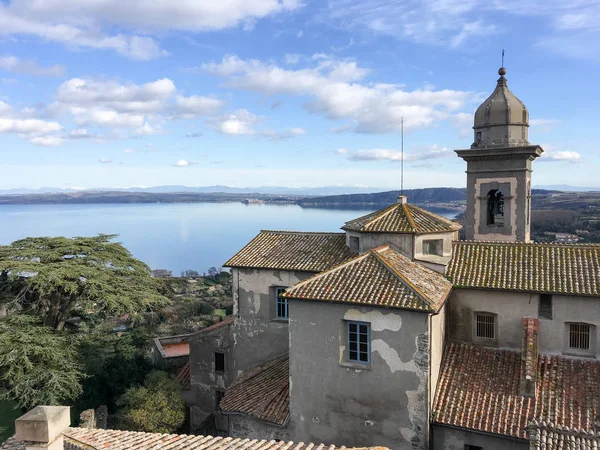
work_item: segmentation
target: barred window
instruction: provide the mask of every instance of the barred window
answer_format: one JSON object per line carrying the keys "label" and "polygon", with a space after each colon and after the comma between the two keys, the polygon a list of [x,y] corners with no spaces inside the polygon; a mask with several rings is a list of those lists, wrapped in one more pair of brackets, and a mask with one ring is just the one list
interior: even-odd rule
{"label": "barred window", "polygon": [[569,348],[579,350],[590,350],[590,344],[591,326],[587,324],[577,323],[570,323],[569,326]]}
{"label": "barred window", "polygon": [[487,313],[476,313],[476,325],[475,330],[477,338],[492,339],[496,339],[495,326],[495,315]]}

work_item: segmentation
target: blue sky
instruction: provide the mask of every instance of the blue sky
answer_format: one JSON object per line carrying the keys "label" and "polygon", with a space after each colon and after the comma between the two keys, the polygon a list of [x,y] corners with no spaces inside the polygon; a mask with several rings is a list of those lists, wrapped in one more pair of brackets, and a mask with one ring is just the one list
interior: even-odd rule
{"label": "blue sky", "polygon": [[307,186],[341,185],[395,188],[399,186],[400,117],[405,123],[405,188],[465,185],[464,163],[452,150],[469,147],[472,141],[472,113],[495,86],[502,48],[506,49],[509,88],[528,106],[531,119],[530,142],[542,145],[547,153],[535,163],[534,185],[563,184],[600,187],[597,128],[600,93],[597,82],[600,63],[600,3],[596,0],[318,0],[139,1],[107,0],[0,0],[0,188],[154,186],[158,185]]}

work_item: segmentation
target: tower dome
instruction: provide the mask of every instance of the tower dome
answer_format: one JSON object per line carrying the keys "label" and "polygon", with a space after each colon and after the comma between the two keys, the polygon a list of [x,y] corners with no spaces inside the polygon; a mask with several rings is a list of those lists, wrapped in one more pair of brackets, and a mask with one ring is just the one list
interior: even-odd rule
{"label": "tower dome", "polygon": [[507,85],[506,70],[503,66],[498,72],[500,76],[494,91],[476,110],[474,120],[474,142],[471,147],[472,149],[524,146],[529,145],[528,138],[529,114],[525,106],[510,90]]}

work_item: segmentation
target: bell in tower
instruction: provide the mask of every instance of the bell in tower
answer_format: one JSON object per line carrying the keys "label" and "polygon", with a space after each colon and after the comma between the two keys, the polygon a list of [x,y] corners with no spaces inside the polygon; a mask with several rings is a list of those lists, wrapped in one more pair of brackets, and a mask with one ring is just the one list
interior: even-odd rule
{"label": "bell in tower", "polygon": [[476,110],[474,120],[474,141],[470,149],[455,151],[459,156],[467,162],[467,203],[465,232],[468,240],[475,240],[518,242],[528,242],[530,238],[531,184],[532,162],[543,153],[543,148],[528,143],[529,114],[526,107],[507,87],[506,70],[503,66],[498,72],[500,76],[494,91]]}

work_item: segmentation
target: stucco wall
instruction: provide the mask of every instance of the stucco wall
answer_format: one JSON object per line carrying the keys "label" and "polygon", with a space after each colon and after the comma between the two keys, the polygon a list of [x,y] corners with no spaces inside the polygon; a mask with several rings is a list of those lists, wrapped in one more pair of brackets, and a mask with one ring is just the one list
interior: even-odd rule
{"label": "stucco wall", "polygon": [[433,427],[433,442],[432,448],[435,450],[464,450],[466,445],[481,446],[484,450],[529,450],[529,443],[526,441],[500,437],[489,434],[471,432],[471,431],[434,424]]}
{"label": "stucco wall", "polygon": [[[540,294],[454,288],[448,302],[448,338],[455,341],[472,342],[473,332],[473,315],[475,311],[497,313],[497,347],[517,350],[521,350],[522,329],[523,317],[537,317]],[[567,322],[583,322],[600,327],[600,299],[592,297],[552,295],[553,320],[540,318],[539,333],[539,348],[541,353],[560,354],[567,352],[566,346],[567,342]],[[591,333],[595,339],[592,345],[597,356],[600,348],[599,332]]]}
{"label": "stucco wall", "polygon": [[422,234],[416,235],[415,252],[414,257],[419,258],[427,255],[423,255],[423,240],[443,240],[443,254],[439,256],[448,257],[452,256],[452,242],[457,239],[457,232],[451,232],[449,233],[442,233]]}
{"label": "stucco wall", "polygon": [[229,414],[229,436],[233,438],[243,438],[265,440],[279,440],[290,441],[290,427],[282,427],[264,422],[242,414]]}
{"label": "stucco wall", "polygon": [[413,257],[413,246],[414,234],[373,233],[362,233],[350,231],[346,231],[346,238],[347,244],[350,248],[350,237],[359,237],[360,241],[359,248],[361,254],[379,246],[386,245],[390,245],[395,250],[412,259]]}
{"label": "stucco wall", "polygon": [[[428,445],[428,315],[412,311],[352,306],[340,304],[290,300],[290,421],[292,429],[291,437],[293,441],[315,442],[351,446],[363,446],[380,445],[395,449],[425,449]],[[369,370],[345,366],[340,361],[345,354],[346,330],[344,320],[362,321],[371,323],[371,362]]]}
{"label": "stucco wall", "polygon": [[430,315],[430,342],[430,383],[429,392],[430,396],[429,400],[430,408],[432,408],[434,400],[441,367],[441,362],[443,354],[445,339],[446,315],[447,305],[446,303],[437,315]]}
{"label": "stucco wall", "polygon": [[288,351],[288,322],[276,319],[274,287],[289,287],[309,277],[313,273],[271,270],[245,269],[232,269],[233,281],[234,324],[233,335],[235,343],[235,368],[236,374]]}
{"label": "stucco wall", "polygon": [[[233,358],[234,350],[231,332],[231,326],[224,326],[205,334],[200,334],[193,337],[190,341],[190,388],[195,400],[192,408],[191,419],[192,430],[197,429],[208,413],[212,413],[215,409],[216,401],[216,390],[223,391],[235,380]],[[225,354],[225,372],[215,372],[215,352],[221,352]]]}

